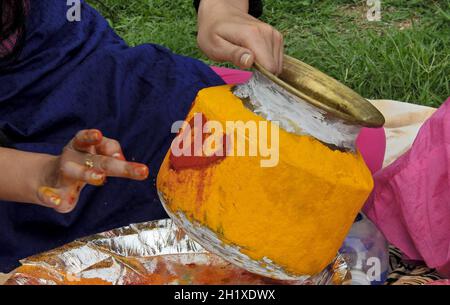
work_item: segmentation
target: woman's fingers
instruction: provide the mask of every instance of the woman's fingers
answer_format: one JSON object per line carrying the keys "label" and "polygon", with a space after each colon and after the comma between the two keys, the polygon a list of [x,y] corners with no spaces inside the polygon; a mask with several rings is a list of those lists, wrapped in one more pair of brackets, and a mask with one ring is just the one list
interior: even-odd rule
{"label": "woman's fingers", "polygon": [[279,75],[282,71],[283,55],[284,50],[283,45],[283,38],[281,34],[277,31],[273,29],[272,31],[273,51],[273,57],[276,58],[277,70],[275,74]]}
{"label": "woman's fingers", "polygon": [[265,68],[274,74],[278,75],[280,72],[280,54],[281,42],[279,38],[281,35],[280,33],[270,26],[266,24],[259,24],[257,33],[258,32],[260,37],[264,39],[266,47],[258,47],[261,43],[257,44],[257,39],[255,38],[252,39],[248,38],[249,45],[246,46],[255,51],[256,61]]}
{"label": "woman's fingers", "polygon": [[253,17],[248,14],[248,1],[227,1],[203,1],[199,8],[198,15],[198,34],[197,39],[200,49],[209,57],[214,60],[223,61],[229,61],[242,68],[247,68],[255,61],[274,74],[279,74],[281,71],[282,63],[283,41],[280,33],[271,26]]}
{"label": "woman's fingers", "polygon": [[78,200],[82,188],[87,184],[99,186],[104,184],[107,176],[126,178],[136,180],[143,180],[147,178],[149,173],[149,169],[146,165],[138,163],[125,161],[121,147],[118,141],[104,137],[100,131],[96,129],[81,130],[64,149],[59,159],[56,169],[54,181],[50,182],[52,186],[43,186],[38,189],[38,198],[42,205],[52,208],[61,213],[68,213],[74,209]]}
{"label": "woman's fingers", "polygon": [[64,178],[69,179],[69,181],[80,181],[91,185],[98,186],[104,184],[106,177],[116,177],[127,178],[135,180],[143,180],[147,178],[149,173],[148,167],[142,163],[129,162],[113,157],[76,152],[71,154],[69,158],[63,161],[60,168]]}
{"label": "woman's fingers", "polygon": [[101,132],[99,130],[95,129],[85,129],[87,130],[82,130],[77,133],[74,138],[72,142],[72,147],[75,149],[79,151],[86,152],[90,152],[90,153],[94,152],[94,147],[102,142],[103,136]]}
{"label": "woman's fingers", "polygon": [[135,180],[143,180],[147,178],[149,173],[149,170],[147,166],[141,163],[129,162],[110,157],[99,155],[91,155],[91,159],[93,163],[93,167],[104,171],[107,176],[112,177],[116,177],[127,178]]}
{"label": "woman's fingers", "polygon": [[251,51],[254,56],[254,60],[260,64],[265,68],[274,74],[278,74],[280,69],[279,57],[280,45],[281,42],[278,38],[279,33],[270,26],[258,21],[254,23],[245,25],[239,24],[229,25],[218,35],[220,36],[229,43]]}
{"label": "woman's fingers", "polygon": [[43,186],[38,189],[38,197],[41,201],[43,205],[48,206],[46,207],[56,208],[62,204],[63,199],[63,195],[58,189],[45,186]]}
{"label": "woman's fingers", "polygon": [[208,53],[210,58],[217,61],[227,61],[231,62],[238,67],[242,69],[248,69],[253,65],[255,56],[254,56],[253,52],[248,49],[231,43],[221,37],[217,36],[214,40],[214,44],[209,44],[206,50],[203,50]]}
{"label": "woman's fingers", "polygon": [[84,183],[76,183],[67,187],[59,188],[52,188],[47,186],[43,186],[38,189],[38,197],[41,201],[41,204],[44,206],[55,209],[58,213],[67,213],[71,211],[75,208],[79,195],[81,189]]}
{"label": "woman's fingers", "polygon": [[81,182],[75,182],[77,183],[73,183],[68,186],[61,188],[60,193],[61,191],[62,197],[62,203],[54,209],[58,212],[61,213],[68,213],[72,211],[76,206],[80,193],[81,189],[85,186],[85,183]]}
{"label": "woman's fingers", "polygon": [[[118,141],[103,136],[100,131],[94,129],[89,130],[84,130],[78,133],[73,140],[65,149],[61,157],[61,164],[60,169],[64,177],[73,181],[81,181],[88,184],[95,185],[102,185],[107,177],[119,177],[137,180],[143,180],[147,178],[149,171],[146,165],[138,163],[125,161],[121,147]],[[63,184],[67,185],[67,181]]]}
{"label": "woman's fingers", "polygon": [[276,62],[272,55],[272,45],[271,38],[266,31],[269,26],[262,23],[258,23],[256,24],[248,25],[244,27],[241,25],[236,25],[234,29],[230,27],[233,32],[232,33],[228,32],[224,33],[224,38],[231,43],[238,44],[252,51],[255,55],[255,61],[257,62],[270,71],[275,73],[277,68],[276,66]]}
{"label": "woman's fingers", "polygon": [[61,170],[65,178],[72,180],[80,181],[88,184],[96,186],[103,185],[106,179],[106,174],[102,169],[96,168],[88,168],[87,166],[79,164],[75,162],[71,161],[66,161],[61,165]]}
{"label": "woman's fingers", "polygon": [[72,147],[77,150],[82,152],[95,153],[113,157],[120,160],[125,160],[120,144],[118,141],[103,136],[99,130],[95,129],[91,129],[87,130],[83,130],[77,133],[72,142]]}
{"label": "woman's fingers", "polygon": [[283,70],[284,54],[284,40],[282,35],[280,33],[281,38],[280,45],[280,50],[278,55],[279,57],[279,74],[281,74]]}
{"label": "woman's fingers", "polygon": [[125,158],[121,148],[120,144],[117,140],[106,138],[108,137],[103,137],[102,141],[97,145],[96,146],[96,153],[99,154],[112,157],[121,160],[125,160]]}

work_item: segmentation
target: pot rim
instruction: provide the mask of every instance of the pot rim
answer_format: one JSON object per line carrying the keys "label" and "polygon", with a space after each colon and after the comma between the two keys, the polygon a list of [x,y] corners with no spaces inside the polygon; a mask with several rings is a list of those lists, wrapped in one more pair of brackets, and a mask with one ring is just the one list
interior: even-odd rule
{"label": "pot rim", "polygon": [[349,123],[366,127],[374,128],[383,126],[385,122],[383,115],[371,103],[351,89],[338,81],[313,67],[294,58],[284,54],[283,70],[279,77],[273,74],[257,63],[254,64],[255,69],[272,81],[294,95],[310,104],[327,112]]}

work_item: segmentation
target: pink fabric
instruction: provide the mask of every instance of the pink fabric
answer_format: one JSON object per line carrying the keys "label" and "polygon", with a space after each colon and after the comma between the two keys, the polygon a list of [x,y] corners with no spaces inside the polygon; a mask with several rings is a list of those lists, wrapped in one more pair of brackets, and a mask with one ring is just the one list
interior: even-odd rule
{"label": "pink fabric", "polygon": [[220,67],[211,67],[213,71],[214,71],[228,84],[239,84],[244,83],[250,79],[252,75],[252,72],[240,70],[226,68]]}
{"label": "pink fabric", "polygon": [[435,268],[446,277],[450,277],[450,97],[422,126],[410,150],[403,155],[390,165],[375,175],[375,188],[370,199],[364,209],[369,218],[379,227],[389,241],[403,251],[412,260],[423,260],[430,268]]}
{"label": "pink fabric", "polygon": [[[372,173],[374,173],[381,169],[384,158],[386,143],[385,133],[383,128],[371,129],[367,128],[363,128],[356,141],[357,146]],[[218,67],[211,67],[227,84],[238,84],[246,82],[252,76],[251,72],[233,69]]]}
{"label": "pink fabric", "polygon": [[372,174],[374,174],[382,168],[385,153],[386,145],[386,137],[384,128],[362,128],[362,129],[356,141],[356,144]]}
{"label": "pink fabric", "polygon": [[437,286],[450,285],[450,280],[446,279],[442,279],[444,280],[438,280],[426,283],[425,285],[435,285]]}

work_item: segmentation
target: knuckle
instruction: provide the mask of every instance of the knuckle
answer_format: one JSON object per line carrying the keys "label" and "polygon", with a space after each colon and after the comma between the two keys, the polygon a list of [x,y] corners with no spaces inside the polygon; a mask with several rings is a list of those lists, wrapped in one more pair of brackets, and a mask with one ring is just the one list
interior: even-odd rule
{"label": "knuckle", "polygon": [[114,139],[112,139],[111,142],[111,146],[115,148],[120,148],[120,142],[118,140]]}
{"label": "knuckle", "polygon": [[245,30],[243,30],[242,34],[241,34],[244,39],[249,42],[254,42],[258,40],[259,39],[265,39],[272,36],[274,29],[269,25],[261,22],[259,23],[255,23],[247,26]]}
{"label": "knuckle", "polygon": [[119,142],[117,140],[111,139],[109,141],[105,143],[104,149],[109,153],[112,153],[117,151],[120,150],[121,147]]}
{"label": "knuckle", "polygon": [[107,166],[107,164],[106,160],[103,156],[97,155],[96,154],[91,156],[91,159],[94,165],[94,168],[101,169],[101,170],[105,170],[105,166]]}
{"label": "knuckle", "polygon": [[279,42],[282,42],[283,40],[283,36],[279,31],[275,30],[274,31],[274,35],[275,39]]}
{"label": "knuckle", "polygon": [[262,23],[261,27],[263,31],[271,33],[271,32],[276,31],[272,26],[266,23]]}
{"label": "knuckle", "polygon": [[267,23],[259,22],[257,25],[257,29],[259,34],[261,35],[265,35],[272,34],[273,30],[274,30],[272,26],[268,25]]}
{"label": "knuckle", "polygon": [[251,25],[249,25],[244,32],[244,34],[248,37],[252,37],[252,38],[261,34],[262,32],[262,31],[259,25],[253,24]]}
{"label": "knuckle", "polygon": [[101,169],[105,171],[106,171],[110,168],[111,164],[111,162],[108,158],[104,157],[100,157],[102,158],[99,158],[99,164],[98,162],[100,169]]}
{"label": "knuckle", "polygon": [[204,51],[208,56],[211,59],[215,61],[220,61],[224,60],[222,51],[220,47],[213,47],[209,48]]}
{"label": "knuckle", "polygon": [[58,169],[59,173],[66,173],[68,172],[68,168],[69,164],[68,161],[64,161],[63,163],[62,161]]}

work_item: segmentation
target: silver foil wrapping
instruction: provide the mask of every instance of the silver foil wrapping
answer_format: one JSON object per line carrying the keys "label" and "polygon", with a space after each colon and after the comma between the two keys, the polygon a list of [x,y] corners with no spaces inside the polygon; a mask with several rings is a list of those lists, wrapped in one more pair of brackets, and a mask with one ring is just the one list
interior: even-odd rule
{"label": "silver foil wrapping", "polygon": [[78,240],[56,249],[21,260],[22,267],[18,267],[6,284],[15,285],[38,284],[44,285],[67,284],[99,284],[112,285],[135,284],[342,284],[349,275],[345,261],[340,255],[324,270],[320,274],[300,280],[278,280],[254,274],[238,267],[209,252],[188,236],[169,219],[165,219],[127,226]]}
{"label": "silver foil wrapping", "polygon": [[233,93],[244,101],[244,105],[255,113],[272,122],[278,122],[281,128],[288,132],[300,135],[309,135],[325,143],[350,150],[355,152],[355,141],[361,129],[361,126],[351,124],[341,119],[333,117],[327,112],[316,107],[303,100],[299,97],[292,94],[274,82],[269,79],[259,71],[255,71],[252,77],[248,82],[238,85],[234,88]]}

